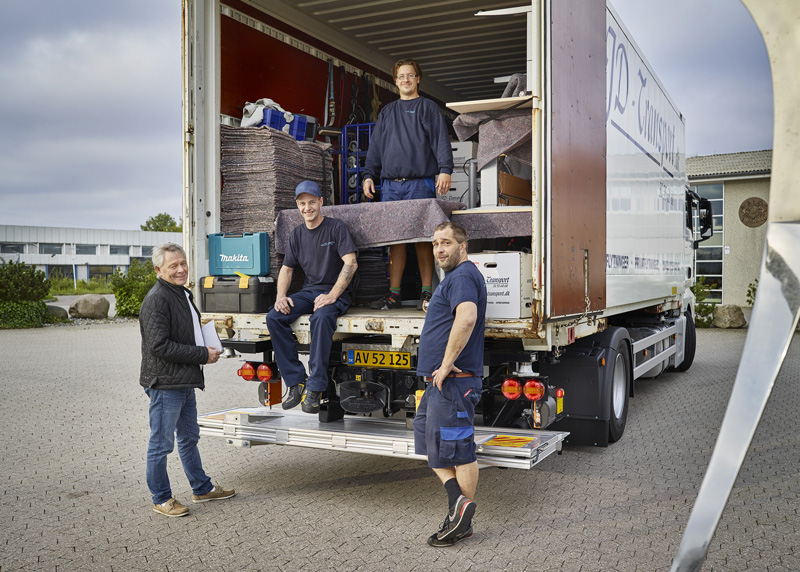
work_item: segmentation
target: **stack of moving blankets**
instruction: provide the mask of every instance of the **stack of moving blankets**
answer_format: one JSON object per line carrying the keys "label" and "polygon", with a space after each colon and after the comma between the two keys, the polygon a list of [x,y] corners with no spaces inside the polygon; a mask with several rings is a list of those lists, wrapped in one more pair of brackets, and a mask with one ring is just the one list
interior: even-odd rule
{"label": "stack of moving blankets", "polygon": [[[267,231],[270,237],[270,274],[276,278],[284,257],[275,250],[275,222],[278,212],[285,209],[296,209],[294,194],[295,187],[303,180],[311,180],[317,183],[325,195],[331,188],[331,158],[328,144],[311,141],[298,141],[288,134],[267,127],[245,128],[222,125],[221,130],[221,164],[222,186],[220,201],[221,211],[220,216],[221,232],[228,233],[258,232]],[[296,271],[291,291],[297,290],[302,283],[302,273]],[[327,196],[325,203],[330,204]]]}

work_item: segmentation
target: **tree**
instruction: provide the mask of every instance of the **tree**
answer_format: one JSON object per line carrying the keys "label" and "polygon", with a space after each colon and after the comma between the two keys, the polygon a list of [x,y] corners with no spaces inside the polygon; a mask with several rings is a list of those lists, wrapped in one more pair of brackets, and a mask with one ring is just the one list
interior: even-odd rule
{"label": "tree", "polygon": [[148,218],[145,224],[140,225],[141,230],[146,231],[173,232],[182,232],[182,225],[178,224],[172,216],[165,212]]}

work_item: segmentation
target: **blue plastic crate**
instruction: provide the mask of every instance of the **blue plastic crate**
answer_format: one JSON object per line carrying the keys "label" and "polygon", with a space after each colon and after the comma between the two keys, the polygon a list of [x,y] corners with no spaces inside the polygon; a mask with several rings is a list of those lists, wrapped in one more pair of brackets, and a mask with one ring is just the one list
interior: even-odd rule
{"label": "blue plastic crate", "polygon": [[300,115],[294,115],[294,119],[287,124],[289,128],[288,133],[298,141],[304,141],[306,138],[306,131],[307,119]]}
{"label": "blue plastic crate", "polygon": [[264,109],[262,123],[259,125],[264,125],[277,130],[282,130],[286,123],[283,112],[281,112],[275,109]]}
{"label": "blue plastic crate", "polygon": [[258,232],[254,233],[234,234],[217,233],[208,235],[209,243],[209,274],[213,276],[233,275],[237,272],[250,276],[265,276],[269,274],[269,236],[267,232]]}

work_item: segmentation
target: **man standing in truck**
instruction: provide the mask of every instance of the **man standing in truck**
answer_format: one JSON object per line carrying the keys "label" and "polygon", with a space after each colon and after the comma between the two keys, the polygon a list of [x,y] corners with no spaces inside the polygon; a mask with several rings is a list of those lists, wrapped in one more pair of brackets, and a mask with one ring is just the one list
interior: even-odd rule
{"label": "man standing in truck", "polygon": [[417,374],[425,378],[426,388],[414,420],[415,453],[427,456],[429,465],[443,483],[448,496],[448,513],[440,530],[429,537],[428,544],[437,547],[450,546],[472,534],[472,520],[476,507],[474,500],[478,478],[478,470],[474,432],[474,410],[481,396],[483,365],[485,312],[487,299],[484,277],[467,257],[468,232],[461,226],[450,221],[437,226],[433,235],[433,252],[436,262],[446,275],[431,298],[419,343]]}
{"label": "man standing in truck", "polygon": [[[453,165],[452,151],[446,125],[439,108],[433,101],[420,96],[418,92],[423,70],[415,60],[407,59],[396,62],[393,68],[393,77],[401,98],[383,107],[370,137],[370,143],[364,170],[363,191],[368,198],[374,198],[375,189],[374,178],[381,175],[381,202],[391,201],[436,198],[436,194],[445,195],[450,188]],[[406,261],[406,244],[392,244],[390,248],[390,290],[383,298],[372,303],[372,309],[388,310],[401,307],[400,288]],[[434,264],[430,243],[418,241],[415,245],[422,285],[422,289],[417,308],[421,310],[430,299]]]}
{"label": "man standing in truck", "polygon": [[201,364],[212,364],[218,361],[221,351],[214,347],[205,346],[199,319],[200,315],[193,302],[191,291],[185,288],[188,277],[188,266],[184,250],[178,245],[167,243],[153,249],[152,257],[158,280],[143,300],[139,315],[142,357],[140,375],[140,384],[150,399],[149,416],[151,433],[148,446],[146,464],[146,481],[152,496],[154,512],[170,517],[181,517],[189,514],[189,509],[173,497],[167,472],[167,455],[173,451],[176,436],[180,459],[193,491],[193,503],[231,498],[236,491],[213,484],[203,469],[197,445],[200,436],[195,395],[195,388],[204,389],[204,378]]}
{"label": "man standing in truck", "polygon": [[[340,219],[321,216],[322,198],[318,185],[312,181],[303,181],[295,188],[296,203],[305,223],[292,230],[277,282],[276,301],[266,320],[279,370],[289,394],[282,404],[283,409],[293,408],[302,402],[302,410],[307,413],[319,413],[321,396],[328,386],[327,372],[333,335],[338,317],[346,312],[350,305],[351,295],[349,286],[357,268],[355,245],[346,226]],[[306,378],[305,369],[299,358],[291,326],[302,314],[312,314],[309,321],[311,335],[309,359],[310,375]],[[287,295],[295,268],[301,268],[305,275],[303,288],[291,296]]]}

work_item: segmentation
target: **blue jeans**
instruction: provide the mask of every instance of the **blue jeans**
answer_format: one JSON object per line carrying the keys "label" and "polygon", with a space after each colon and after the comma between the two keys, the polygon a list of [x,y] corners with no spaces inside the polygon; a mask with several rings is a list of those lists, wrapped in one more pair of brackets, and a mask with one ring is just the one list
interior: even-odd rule
{"label": "blue jeans", "polygon": [[169,501],[172,496],[167,470],[167,455],[173,451],[175,438],[177,433],[178,450],[183,468],[195,496],[209,493],[213,487],[210,478],[204,473],[197,444],[200,436],[197,420],[197,409],[194,389],[173,389],[169,390],[145,389],[146,394],[150,397],[149,417],[151,433],[147,452],[146,479],[154,504],[159,504]]}
{"label": "blue jeans", "polygon": [[381,179],[381,202],[407,200],[437,198],[435,182],[433,177],[428,178],[412,179],[404,181],[397,181],[390,179]]}
{"label": "blue jeans", "polygon": [[291,326],[302,314],[310,314],[310,348],[309,363],[310,373],[308,377],[306,388],[313,391],[324,392],[328,386],[328,377],[327,372],[332,344],[332,338],[336,328],[337,318],[348,310],[350,303],[345,293],[339,297],[336,302],[313,311],[314,300],[318,295],[329,292],[327,288],[311,288],[301,290],[290,296],[294,304],[289,314],[284,314],[273,309],[268,313],[266,321],[272,342],[275,357],[282,379],[288,388],[303,382],[306,378],[305,368],[298,358],[298,354]]}

